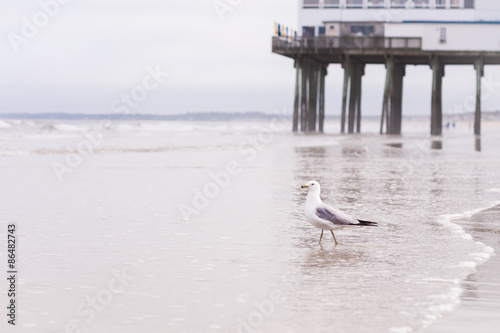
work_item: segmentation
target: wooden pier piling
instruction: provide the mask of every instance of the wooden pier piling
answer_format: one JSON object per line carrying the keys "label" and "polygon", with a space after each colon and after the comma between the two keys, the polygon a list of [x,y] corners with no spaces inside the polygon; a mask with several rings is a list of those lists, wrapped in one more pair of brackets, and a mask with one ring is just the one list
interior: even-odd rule
{"label": "wooden pier piling", "polygon": [[358,64],[359,68],[358,70],[357,85],[356,97],[357,101],[356,120],[356,132],[359,133],[361,132],[361,107],[362,85],[362,77],[364,76],[365,72],[365,64]]}
{"label": "wooden pier piling", "polygon": [[390,102],[390,112],[388,126],[389,124],[389,129],[387,133],[396,135],[401,134],[402,122],[402,104],[403,82],[403,78],[405,74],[405,64],[399,64],[393,63],[392,88],[392,92]]}
{"label": "wooden pier piling", "polygon": [[[393,71],[394,59],[390,56],[386,58],[386,64],[385,62],[386,70],[385,86],[384,93],[382,111],[381,117],[380,134],[383,134],[384,122],[385,120],[388,125],[389,113],[389,105],[390,99],[392,95],[392,90],[393,82],[392,84],[393,76]],[[388,126],[385,127],[388,128]]]}
{"label": "wooden pier piling", "polygon": [[431,116],[431,135],[442,135],[442,79],[444,75],[444,65],[440,61],[438,57],[434,57],[431,61],[431,66],[433,73],[432,95]]}
{"label": "wooden pier piling", "polygon": [[300,130],[304,132],[305,130],[306,132],[306,122],[308,106],[307,99],[307,90],[308,72],[308,68],[307,61],[302,61],[301,64],[301,98],[300,121]]}
{"label": "wooden pier piling", "polygon": [[[350,71],[351,76],[350,81],[350,92],[349,103],[348,126],[348,133],[354,133],[357,118],[360,119],[361,109],[361,91],[362,77],[364,74],[364,64],[358,63],[351,64],[352,68]],[[360,124],[358,124],[358,129],[360,129]]]}
{"label": "wooden pier piling", "polygon": [[341,133],[345,133],[346,115],[347,101],[348,89],[351,73],[350,74],[351,70],[350,61],[348,57],[342,64],[342,66],[344,70],[343,93],[342,101],[341,118]]}
{"label": "wooden pier piling", "polygon": [[300,62],[301,62],[300,58],[299,58],[295,60],[296,75],[295,90],[294,104],[293,119],[293,123],[292,128],[293,132],[297,132],[298,130],[299,106],[299,96],[300,92],[299,90],[300,86],[299,84],[301,68]]}
{"label": "wooden pier piling", "polygon": [[308,119],[308,131],[316,131],[317,113],[318,78],[318,64],[311,64],[310,77],[309,79],[310,81],[309,95],[310,94],[309,100],[310,104],[308,112],[309,112]]}
{"label": "wooden pier piling", "polygon": [[327,74],[327,64],[317,62],[304,58],[300,57],[295,60],[296,71],[295,93],[292,130],[295,132],[299,130],[299,122],[300,124],[300,131],[305,132],[320,130],[318,131],[323,132],[324,128],[325,108],[325,77]]}
{"label": "wooden pier piling", "polygon": [[355,116],[356,110],[357,86],[356,88],[357,81],[355,78],[357,77],[357,73],[358,69],[357,67],[353,65],[351,70],[350,72],[351,76],[350,81],[350,91],[349,102],[348,125],[348,133],[353,133],[354,131]]}
{"label": "wooden pier piling", "polygon": [[476,135],[481,135],[481,90],[482,78],[484,75],[484,65],[483,60],[480,56],[479,58],[477,58],[474,66],[476,71],[476,106],[475,111],[474,134]]}
{"label": "wooden pier piling", "polygon": [[325,108],[325,77],[327,74],[327,66],[323,64],[322,64],[320,68],[320,78],[319,99],[319,117],[318,122],[319,132],[324,132],[324,128]]}

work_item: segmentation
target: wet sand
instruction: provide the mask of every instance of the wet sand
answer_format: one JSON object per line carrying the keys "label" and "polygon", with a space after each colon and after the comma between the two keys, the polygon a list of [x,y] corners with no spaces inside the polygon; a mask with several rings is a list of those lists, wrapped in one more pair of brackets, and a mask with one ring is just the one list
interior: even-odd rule
{"label": "wet sand", "polygon": [[485,243],[494,248],[496,255],[479,267],[477,273],[470,275],[467,279],[463,281],[462,286],[465,290],[461,297],[461,304],[458,309],[448,316],[444,318],[426,331],[429,333],[443,333],[447,332],[464,333],[474,332],[485,333],[495,333],[499,331],[500,321],[500,205],[473,215],[470,219],[458,222],[469,233],[473,236],[475,240]]}

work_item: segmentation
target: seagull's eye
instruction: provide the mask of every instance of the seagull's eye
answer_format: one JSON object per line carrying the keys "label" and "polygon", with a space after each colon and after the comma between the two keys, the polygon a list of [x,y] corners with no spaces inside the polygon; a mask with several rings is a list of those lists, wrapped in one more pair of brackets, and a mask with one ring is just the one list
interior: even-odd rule
{"label": "seagull's eye", "polygon": [[313,186],[314,186],[314,182],[313,184],[310,185]]}

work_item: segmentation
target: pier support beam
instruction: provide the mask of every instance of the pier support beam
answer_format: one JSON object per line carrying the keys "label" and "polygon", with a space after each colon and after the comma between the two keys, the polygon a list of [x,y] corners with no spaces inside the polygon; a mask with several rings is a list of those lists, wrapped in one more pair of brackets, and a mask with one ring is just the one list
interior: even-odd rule
{"label": "pier support beam", "polygon": [[342,101],[341,120],[341,133],[345,133],[346,114],[347,100],[348,89],[349,85],[351,68],[350,59],[346,59],[342,64],[342,66],[344,69],[343,93]]}
{"label": "pier support beam", "polygon": [[361,132],[361,103],[362,83],[362,76],[364,76],[365,66],[364,64],[360,64],[359,67],[359,71],[358,76],[356,79],[358,80],[357,85],[357,100],[356,121],[356,132],[359,133]]}
{"label": "pier support beam", "polygon": [[292,131],[297,133],[298,129],[299,109],[299,104],[300,84],[299,79],[300,81],[301,63],[300,58],[296,58],[294,67],[296,68],[296,73],[295,92],[294,103],[293,120]]}
{"label": "pier support beam", "polygon": [[301,57],[297,57],[295,60],[296,75],[295,82],[295,93],[292,130],[296,132],[300,130],[301,132],[316,131],[318,123],[319,131],[323,132],[324,127],[325,83],[325,78],[327,71],[328,64],[324,64],[319,62]]}
{"label": "pier support beam", "polygon": [[403,82],[403,78],[405,74],[405,64],[398,64],[394,63],[392,79],[392,94],[390,98],[390,109],[389,120],[388,124],[389,126],[388,134],[401,134],[402,122],[402,104]]}
{"label": "pier support beam", "polygon": [[481,92],[482,78],[484,75],[484,63],[482,58],[478,58],[475,63],[476,77],[476,107],[475,112],[474,135],[481,135]]}
{"label": "pier support beam", "polygon": [[394,76],[393,74],[394,60],[392,56],[386,57],[386,74],[384,94],[383,101],[380,130],[380,134],[383,134],[384,120],[386,123],[386,132],[388,132],[389,126],[389,105],[392,94],[393,86],[393,80]]}
{"label": "pier support beam", "polygon": [[444,66],[436,56],[431,61],[431,65],[433,72],[432,96],[431,119],[431,135],[442,135],[442,79],[444,75]]}
{"label": "pier support beam", "polygon": [[353,133],[354,131],[354,125],[355,121],[357,89],[357,80],[354,78],[357,77],[358,68],[357,67],[353,65],[351,70],[350,87],[350,93],[348,121],[348,133]]}
{"label": "pier support beam", "polygon": [[320,72],[320,78],[319,99],[319,121],[318,126],[321,133],[324,131],[325,101],[325,77],[327,74],[327,65],[321,65]]}
{"label": "pier support beam", "polygon": [[365,65],[360,63],[352,63],[351,76],[349,109],[348,122],[348,133],[354,133],[354,127],[357,122],[357,131],[360,131],[361,105],[361,95],[362,77],[364,74],[364,69]]}
{"label": "pier support beam", "polygon": [[308,122],[308,127],[307,125],[308,131],[312,132],[316,131],[317,115],[318,86],[319,65],[313,62],[310,66],[309,90],[309,99]]}
{"label": "pier support beam", "polygon": [[308,73],[308,65],[307,61],[303,60],[301,64],[301,97],[300,120],[300,130],[302,131],[306,131],[306,124],[308,104],[307,101],[307,86],[309,74]]}

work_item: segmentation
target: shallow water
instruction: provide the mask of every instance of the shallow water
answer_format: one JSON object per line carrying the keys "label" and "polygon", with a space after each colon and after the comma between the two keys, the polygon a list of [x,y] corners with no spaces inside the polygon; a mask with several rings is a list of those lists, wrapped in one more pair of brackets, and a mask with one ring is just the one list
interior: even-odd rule
{"label": "shallow water", "polygon": [[500,222],[500,206],[496,206],[492,208],[475,214],[469,217],[465,217],[458,222],[476,239],[484,243],[490,244],[495,249],[496,255],[480,266],[477,272],[468,276],[462,283],[464,291],[461,298],[461,306],[449,316],[432,327],[428,333],[440,333],[452,331],[458,333],[473,332],[493,333],[498,331],[498,327],[500,323],[500,280],[498,273],[500,269],[500,257],[498,254],[500,251]]}
{"label": "shallow water", "polygon": [[[19,230],[20,294],[19,331],[60,332],[73,325],[85,332],[135,332],[139,330],[174,332],[410,332],[421,331],[456,309],[467,290],[463,283],[494,251],[489,239],[473,238],[458,220],[500,201],[499,155],[495,151],[495,132],[484,134],[481,154],[475,151],[474,137],[460,132],[445,133],[440,145],[417,130],[406,137],[391,137],[368,134],[353,136],[323,135],[294,135],[288,132],[288,124],[264,123],[197,124],[141,122],[113,123],[99,141],[81,154],[81,163],[70,166],[71,171],[58,176],[53,169],[54,163],[68,164],[66,159],[86,140],[82,132],[93,133],[98,124],[90,122],[72,123],[12,122],[0,139],[1,188],[9,189],[0,212],[3,221],[16,222]],[[321,247],[318,243],[320,231],[307,223],[302,213],[306,194],[299,186],[312,178],[322,183],[322,200],[362,219],[379,221],[380,227],[342,230],[335,233],[341,245],[335,247],[326,233]],[[198,191],[211,198],[204,200]]]}

